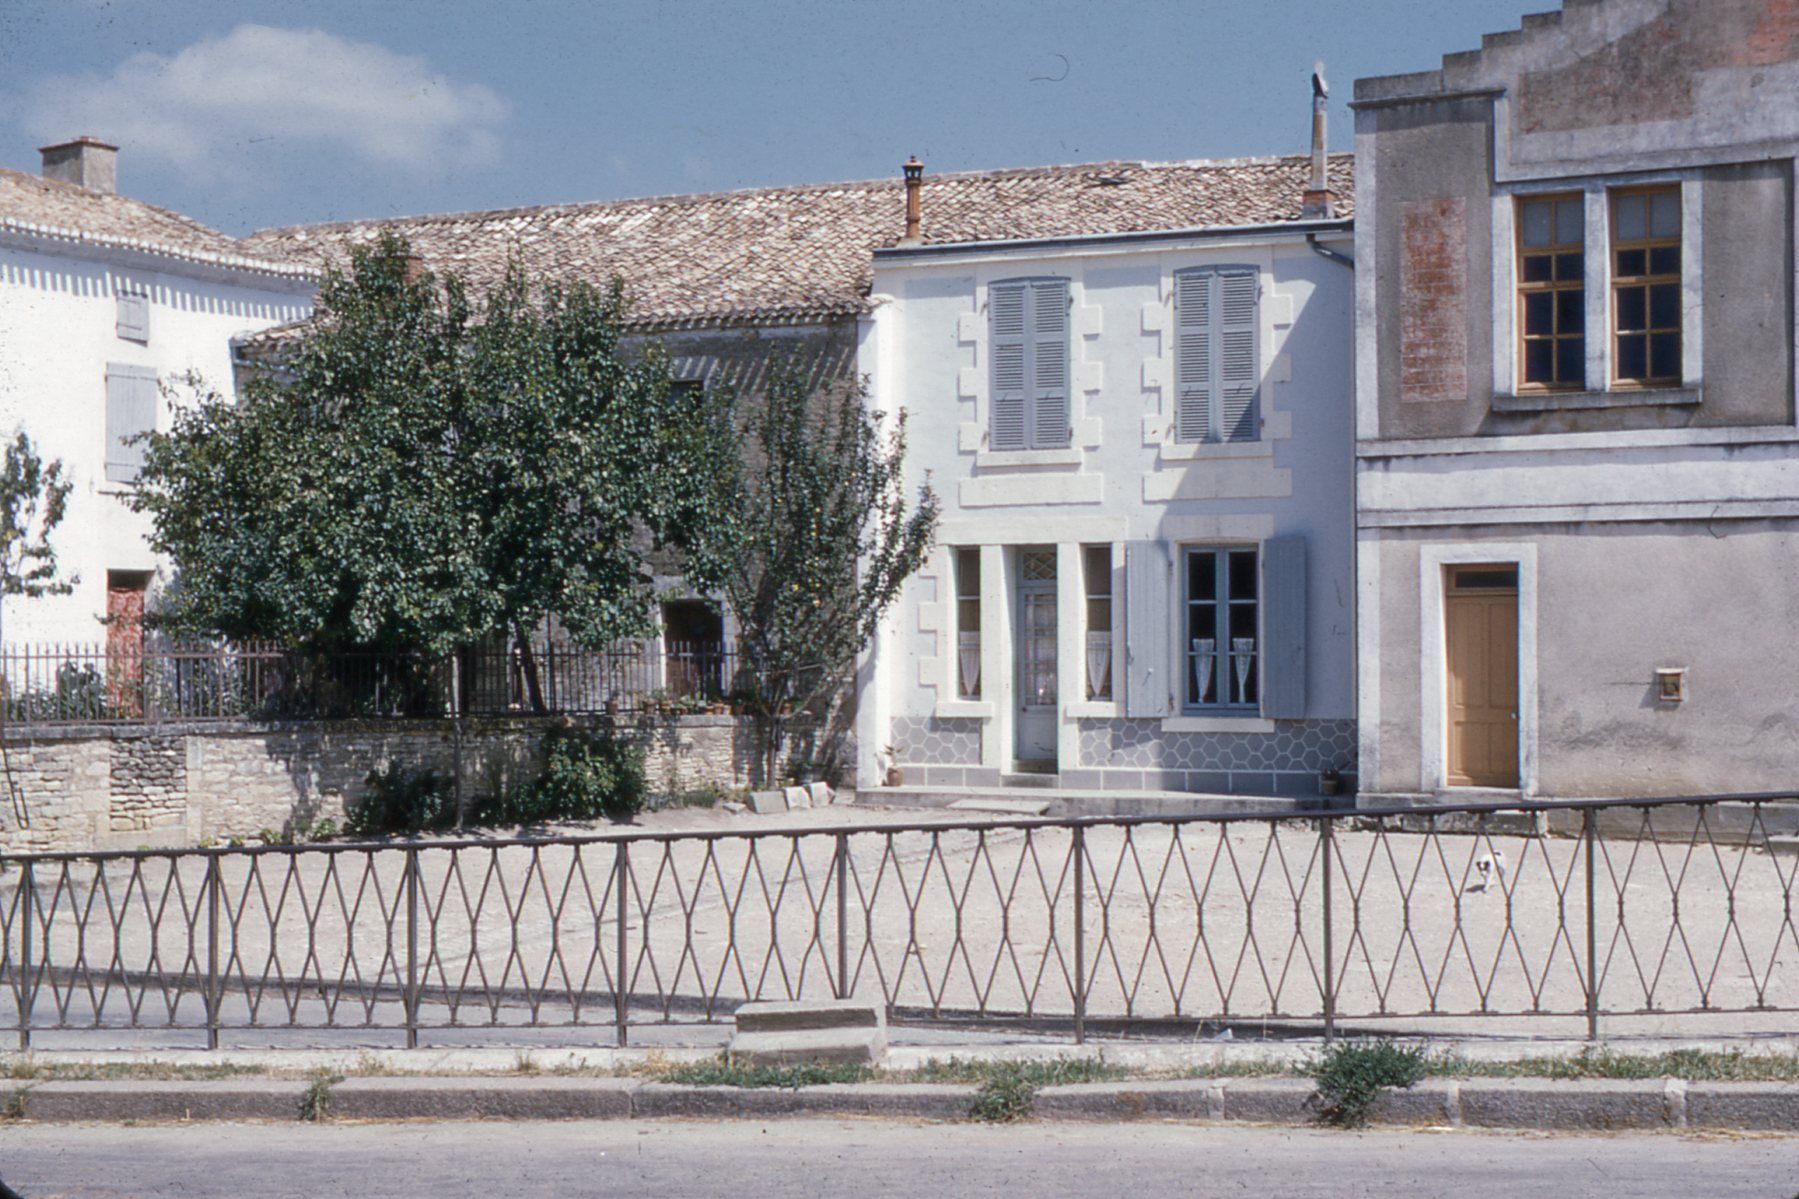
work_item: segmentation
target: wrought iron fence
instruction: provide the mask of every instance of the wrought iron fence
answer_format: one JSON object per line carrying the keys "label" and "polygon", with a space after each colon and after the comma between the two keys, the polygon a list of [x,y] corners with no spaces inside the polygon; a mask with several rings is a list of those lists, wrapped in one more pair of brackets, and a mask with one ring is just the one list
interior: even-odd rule
{"label": "wrought iron fence", "polygon": [[0,682],[5,723],[35,726],[101,723],[515,714],[522,712],[565,714],[656,711],[675,714],[724,709],[730,703],[739,664],[735,651],[719,642],[645,642],[594,650],[548,639],[525,649],[500,640],[448,658],[376,653],[300,654],[267,644],[24,645],[0,649]]}
{"label": "wrought iron fence", "polygon": [[1597,1036],[1602,1019],[1729,1017],[1739,1023],[1799,1009],[1799,929],[1795,929],[1795,858],[1782,842],[1794,811],[1775,796],[1178,818],[1017,819],[671,835],[623,831],[570,838],[0,856],[0,1007],[26,1046],[35,1030],[189,1029],[210,1043],[273,1028],[384,1030],[411,1045],[431,1029],[612,1026],[621,1045],[635,1023],[725,1021],[744,1001],[862,996],[885,1002],[898,1019],[1031,1022],[1070,1030],[1214,1021],[1335,1032],[1347,1022],[1538,1017],[1565,1032]]}

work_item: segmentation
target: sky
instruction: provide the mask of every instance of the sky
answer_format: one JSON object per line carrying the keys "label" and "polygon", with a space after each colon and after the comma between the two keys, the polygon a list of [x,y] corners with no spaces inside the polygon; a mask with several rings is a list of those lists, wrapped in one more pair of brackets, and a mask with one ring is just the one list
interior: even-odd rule
{"label": "sky", "polygon": [[0,166],[37,171],[37,146],[86,133],[120,144],[119,190],[235,234],[296,223],[883,177],[913,153],[933,172],[1110,160],[1175,160],[1305,152],[1309,145],[1311,64],[1322,58],[1332,87],[1332,149],[1351,149],[1350,98],[1355,77],[1426,69],[1555,0],[487,0],[0,0]]}

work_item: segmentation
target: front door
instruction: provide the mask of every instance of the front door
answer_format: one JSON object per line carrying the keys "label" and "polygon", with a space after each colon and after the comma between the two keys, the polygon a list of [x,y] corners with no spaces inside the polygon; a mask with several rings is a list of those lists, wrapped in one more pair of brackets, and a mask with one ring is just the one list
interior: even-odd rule
{"label": "front door", "polygon": [[1446,597],[1448,780],[1449,785],[1512,788],[1519,786],[1518,695],[1518,597],[1516,568],[1507,564],[1449,567]]}
{"label": "front door", "polygon": [[1056,573],[1054,549],[1021,551],[1017,639],[1018,692],[1020,697],[1015,753],[1021,769],[1054,771],[1056,765],[1058,712]]}

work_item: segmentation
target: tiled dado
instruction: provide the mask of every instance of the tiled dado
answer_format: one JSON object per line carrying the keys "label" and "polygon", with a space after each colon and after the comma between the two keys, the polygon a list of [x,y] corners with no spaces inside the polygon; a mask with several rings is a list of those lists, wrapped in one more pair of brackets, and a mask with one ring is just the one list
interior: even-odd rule
{"label": "tiled dado", "polygon": [[1158,721],[1116,719],[1083,721],[1080,730],[1080,768],[1108,772],[1121,769],[1161,774],[1175,773],[1231,774],[1292,773],[1313,775],[1331,767],[1350,774],[1356,769],[1357,734],[1354,720],[1278,722],[1272,733],[1164,733]]}
{"label": "tiled dado", "polygon": [[910,765],[966,767],[978,767],[981,763],[981,721],[969,719],[944,720],[934,716],[893,718],[890,725],[894,758],[898,763]]}

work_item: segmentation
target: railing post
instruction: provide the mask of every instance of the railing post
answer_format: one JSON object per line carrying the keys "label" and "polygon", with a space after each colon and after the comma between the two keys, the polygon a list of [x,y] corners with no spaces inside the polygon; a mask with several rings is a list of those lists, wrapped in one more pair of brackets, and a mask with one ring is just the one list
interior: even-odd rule
{"label": "railing post", "polygon": [[405,1004],[406,1045],[408,1049],[416,1048],[418,1043],[420,996],[418,976],[418,931],[419,852],[416,847],[407,848],[405,871],[407,952]]}
{"label": "railing post", "polygon": [[[206,881],[208,940],[205,1000],[207,1027],[207,1046],[210,1051],[219,1049],[220,1032],[221,988],[219,970],[219,917],[221,874],[219,857],[215,855],[208,858]],[[179,869],[177,860],[171,862],[171,869]]]}
{"label": "railing post", "polygon": [[21,928],[21,946],[18,996],[19,1050],[23,1052],[30,1050],[30,1031],[32,1010],[35,1000],[35,981],[33,977],[33,909],[35,896],[34,867],[28,859],[22,866],[18,909]]}
{"label": "railing post", "polygon": [[848,970],[847,897],[848,867],[848,834],[839,833],[836,838],[835,873],[836,884],[837,962],[837,972],[836,999],[846,999],[850,997]]}
{"label": "railing post", "polygon": [[614,979],[616,1039],[621,1049],[627,1045],[628,1033],[627,960],[627,941],[628,891],[630,875],[629,854],[629,842],[621,841],[616,844],[614,881],[616,896],[617,929],[616,934],[616,961]]}
{"label": "railing post", "polygon": [[1074,858],[1073,876],[1074,888],[1074,952],[1075,960],[1074,1029],[1076,1044],[1085,1042],[1086,999],[1084,920],[1084,881],[1085,875],[1084,826],[1076,825],[1073,830],[1072,851]]}
{"label": "railing post", "polygon": [[1324,961],[1323,984],[1323,1005],[1324,1037],[1327,1045],[1334,1041],[1336,1006],[1335,992],[1332,894],[1333,886],[1334,819],[1327,815],[1320,820],[1322,860],[1322,913],[1323,925],[1322,948]]}
{"label": "railing post", "polygon": [[1586,1006],[1588,1037],[1589,1042],[1597,1042],[1599,1022],[1599,981],[1597,975],[1596,878],[1595,852],[1596,848],[1595,812],[1589,807],[1583,814],[1583,838],[1585,862],[1586,954]]}

